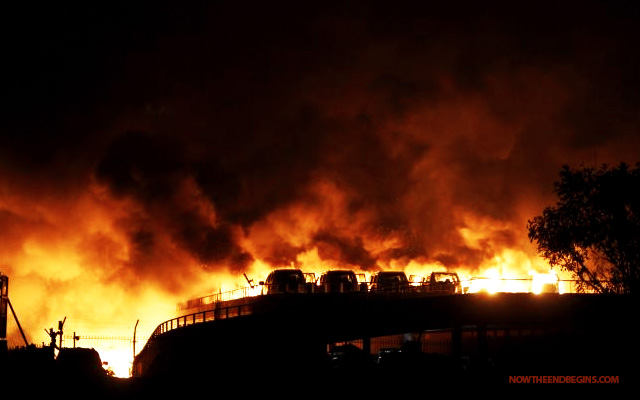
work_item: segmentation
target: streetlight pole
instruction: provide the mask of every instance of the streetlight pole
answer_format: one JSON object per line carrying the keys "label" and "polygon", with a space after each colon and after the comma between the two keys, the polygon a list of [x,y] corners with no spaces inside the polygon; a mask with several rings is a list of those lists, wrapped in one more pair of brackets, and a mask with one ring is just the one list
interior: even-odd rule
{"label": "streetlight pole", "polygon": [[139,322],[139,318],[136,322],[134,329],[133,338],[133,357],[135,360],[136,353],[135,349],[136,339],[136,335],[137,327]]}

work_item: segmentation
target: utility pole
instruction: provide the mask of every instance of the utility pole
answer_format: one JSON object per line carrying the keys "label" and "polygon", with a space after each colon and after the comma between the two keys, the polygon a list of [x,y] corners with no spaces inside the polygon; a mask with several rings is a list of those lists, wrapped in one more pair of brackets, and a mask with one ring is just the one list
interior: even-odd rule
{"label": "utility pole", "polygon": [[64,324],[66,321],[66,315],[62,321],[58,321],[58,330],[57,334],[59,335],[60,339],[60,343],[59,348],[62,349],[63,347],[63,328]]}
{"label": "utility pole", "polygon": [[[66,315],[62,321],[58,321],[58,330],[57,332],[53,330],[53,327],[48,330],[45,329],[45,331],[49,336],[51,339],[50,347],[54,348],[55,349],[57,348],[58,350],[62,349],[63,341],[63,328],[64,324],[66,321]],[[60,344],[59,346],[56,344],[58,335],[60,339]],[[74,346],[75,348],[75,344],[74,342]],[[75,337],[74,340],[75,342]]]}
{"label": "utility pole", "polygon": [[4,275],[0,272],[0,338],[3,342],[3,346],[6,346],[6,341],[7,319],[7,305],[8,305],[13,315],[15,321],[24,341],[26,346],[30,346],[28,342],[19,321],[16,313],[14,309],[8,296],[8,276]]}
{"label": "utility pole", "polygon": [[26,346],[29,346],[29,344],[27,340],[23,330],[20,324],[16,314],[10,301],[7,296],[7,302],[10,308],[16,322],[18,328],[21,334]]}

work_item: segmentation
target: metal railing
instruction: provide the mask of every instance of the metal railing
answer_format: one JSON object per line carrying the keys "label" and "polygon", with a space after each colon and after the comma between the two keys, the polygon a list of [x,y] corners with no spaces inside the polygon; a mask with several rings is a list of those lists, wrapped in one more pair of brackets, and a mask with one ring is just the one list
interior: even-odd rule
{"label": "metal railing", "polygon": [[[264,285],[242,288],[201,297],[179,304],[178,311],[196,310],[198,311],[168,320],[160,324],[151,335],[152,338],[172,330],[195,324],[253,314],[253,308],[249,298],[264,295],[273,292]],[[395,286],[391,288],[391,292],[433,292],[439,294],[457,294],[487,291],[494,292],[525,291],[531,291],[531,279],[509,279],[475,278],[470,280],[461,280],[458,287],[453,285],[442,290],[443,286],[441,282],[434,285],[424,282]],[[575,280],[558,280],[556,288],[558,293],[574,293],[576,284]],[[318,286],[315,290],[313,284],[299,285],[299,290],[287,291],[285,293],[329,293]],[[375,293],[370,283],[364,282],[354,291]],[[241,299],[249,300],[238,304],[222,304]],[[521,284],[520,290],[509,290],[509,286],[518,289],[514,283]]]}
{"label": "metal railing", "polygon": [[225,319],[252,314],[253,309],[251,304],[240,304],[238,305],[234,305],[200,311],[168,320],[162,323],[155,329],[151,335],[152,338],[175,329],[187,326],[216,320]]}
{"label": "metal railing", "polygon": [[240,288],[229,291],[217,293],[193,299],[187,300],[186,302],[178,303],[177,310],[180,311],[195,309],[214,305],[217,303],[244,298],[252,297],[261,294],[258,286],[248,287]]}

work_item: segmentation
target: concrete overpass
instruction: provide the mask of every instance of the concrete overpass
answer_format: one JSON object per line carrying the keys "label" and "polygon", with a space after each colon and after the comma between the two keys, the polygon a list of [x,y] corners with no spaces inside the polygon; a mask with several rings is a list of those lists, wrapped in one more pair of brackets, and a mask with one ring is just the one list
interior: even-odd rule
{"label": "concrete overpass", "polygon": [[[327,346],[333,343],[361,340],[365,351],[372,338],[388,335],[424,332],[439,329],[449,329],[451,333],[451,356],[456,359],[465,355],[461,347],[462,333],[472,329],[484,359],[505,357],[512,351],[533,355],[549,346],[551,357],[568,357],[573,361],[570,365],[583,365],[591,359],[594,366],[609,363],[616,364],[602,373],[629,373],[625,362],[639,355],[635,324],[638,319],[638,302],[636,298],[616,295],[503,293],[493,294],[435,295],[431,293],[329,293],[268,295],[226,302],[208,310],[184,316],[161,324],[134,361],[134,376],[155,377],[234,376],[255,373],[274,375],[285,374],[316,374],[326,368]],[[516,332],[528,329],[542,332],[532,341],[516,341],[530,350],[523,352],[523,348],[510,347],[504,354],[493,354],[483,343],[487,331]],[[545,371],[550,373],[551,363]]]}

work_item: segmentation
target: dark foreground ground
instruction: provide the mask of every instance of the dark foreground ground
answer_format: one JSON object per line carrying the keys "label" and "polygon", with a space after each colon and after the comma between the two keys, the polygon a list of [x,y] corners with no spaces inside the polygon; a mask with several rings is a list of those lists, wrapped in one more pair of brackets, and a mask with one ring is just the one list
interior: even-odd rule
{"label": "dark foreground ground", "polygon": [[[248,359],[226,368],[217,364],[178,366],[170,373],[137,378],[117,378],[105,376],[93,363],[87,363],[82,367],[52,363],[5,363],[1,374],[2,398],[128,399],[213,398],[248,398],[256,396],[271,398],[424,398],[443,395],[454,398],[465,396],[551,394],[566,393],[573,396],[583,394],[595,398],[633,392],[639,388],[640,378],[636,354],[619,350],[616,342],[605,345],[610,351],[596,352],[592,349],[575,349],[568,343],[564,352],[548,343],[542,343],[526,351],[521,349],[501,358],[482,358],[464,357],[460,359],[406,350],[381,361],[355,353],[345,357],[292,365],[274,358],[260,366]],[[607,377],[614,377],[613,383],[547,383],[551,378],[563,376],[565,380]],[[545,380],[539,383],[524,383],[530,377]],[[519,384],[509,381],[517,377]]]}
{"label": "dark foreground ground", "polygon": [[[637,325],[639,303],[636,299],[597,297],[530,298],[516,295],[497,298],[450,297],[439,299],[412,299],[411,303],[377,302],[364,302],[362,311],[377,304],[376,315],[358,322],[374,321],[381,325],[409,322],[429,324],[440,316],[450,321],[455,313],[460,320],[501,319],[510,322],[535,321],[530,324],[544,326],[542,333],[489,338],[486,333],[476,335],[468,348],[463,340],[449,352],[456,357],[422,353],[416,343],[406,342],[400,350],[380,360],[355,349],[338,354],[327,354],[324,337],[301,334],[322,332],[315,323],[318,318],[309,318],[305,326],[296,307],[298,302],[284,302],[276,309],[284,312],[274,314],[224,319],[213,324],[196,324],[161,335],[154,342],[143,377],[126,379],[107,377],[96,352],[91,349],[63,349],[54,361],[51,349],[28,348],[0,355],[0,398],[92,399],[105,398],[141,399],[234,398],[309,398],[390,399],[442,397],[448,398],[496,396],[505,393],[512,399],[537,393],[556,397],[560,392],[572,396],[587,395],[591,398],[636,395],[640,380],[640,344]],[[360,328],[345,315],[338,330]],[[330,315],[339,315],[346,306],[339,302]],[[586,383],[584,376],[596,382],[604,377],[612,383]],[[559,377],[572,383],[547,383]],[[318,303],[318,312],[332,304]],[[402,311],[404,319],[394,319]],[[540,383],[524,383],[532,379]]]}

